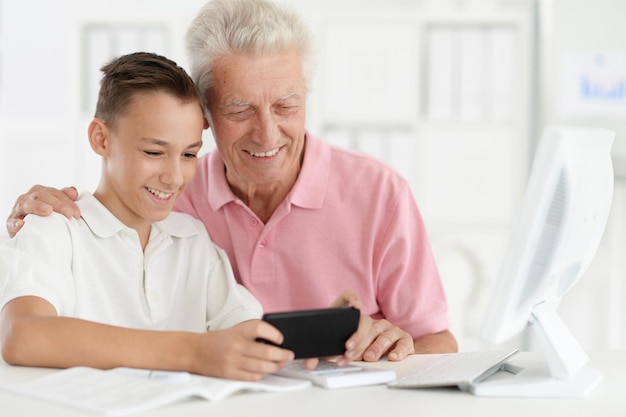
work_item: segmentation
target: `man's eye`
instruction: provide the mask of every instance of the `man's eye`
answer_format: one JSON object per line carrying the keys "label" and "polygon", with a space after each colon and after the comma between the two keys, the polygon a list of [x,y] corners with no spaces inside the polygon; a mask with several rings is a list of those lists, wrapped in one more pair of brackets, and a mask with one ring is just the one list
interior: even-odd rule
{"label": "man's eye", "polygon": [[253,114],[253,110],[250,108],[243,108],[239,109],[233,110],[225,114],[227,115],[227,116],[235,119],[239,119],[248,117]]}
{"label": "man's eye", "polygon": [[292,114],[296,112],[299,108],[299,106],[294,106],[282,106],[278,107],[278,110],[279,114]]}

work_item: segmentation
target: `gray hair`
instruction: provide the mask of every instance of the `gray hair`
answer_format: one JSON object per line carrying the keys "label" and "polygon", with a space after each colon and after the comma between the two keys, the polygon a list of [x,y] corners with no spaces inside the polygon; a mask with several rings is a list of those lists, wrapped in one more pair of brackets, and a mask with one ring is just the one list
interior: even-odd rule
{"label": "gray hair", "polygon": [[207,93],[213,82],[212,64],[221,57],[239,53],[253,53],[257,54],[278,51],[296,50],[300,54],[303,65],[303,77],[308,91],[315,71],[315,58],[312,33],[297,13],[293,10],[265,0],[211,0],[203,6],[187,31],[185,39],[186,47],[191,65],[190,74],[206,101]]}

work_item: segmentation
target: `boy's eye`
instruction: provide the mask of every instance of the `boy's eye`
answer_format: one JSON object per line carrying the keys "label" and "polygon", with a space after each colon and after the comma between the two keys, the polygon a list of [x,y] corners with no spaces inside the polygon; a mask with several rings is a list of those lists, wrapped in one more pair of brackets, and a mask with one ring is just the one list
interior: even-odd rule
{"label": "boy's eye", "polygon": [[197,154],[195,153],[184,153],[183,156],[184,158],[189,159],[193,159],[197,157]]}
{"label": "boy's eye", "polygon": [[151,151],[145,150],[144,153],[149,156],[158,156],[162,154],[162,152],[158,151]]}

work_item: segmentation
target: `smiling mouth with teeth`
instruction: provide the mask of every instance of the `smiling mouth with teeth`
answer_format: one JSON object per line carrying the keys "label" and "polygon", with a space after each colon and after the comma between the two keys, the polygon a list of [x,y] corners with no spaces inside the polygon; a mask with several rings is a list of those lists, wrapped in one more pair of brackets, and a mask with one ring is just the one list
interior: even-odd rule
{"label": "smiling mouth with teeth", "polygon": [[171,197],[173,193],[165,193],[155,189],[154,188],[146,187],[149,192],[155,196],[160,199],[165,200]]}
{"label": "smiling mouth with teeth", "polygon": [[279,151],[279,147],[275,149],[270,151],[264,152],[258,152],[248,151],[248,153],[252,156],[259,158],[263,158],[275,156]]}

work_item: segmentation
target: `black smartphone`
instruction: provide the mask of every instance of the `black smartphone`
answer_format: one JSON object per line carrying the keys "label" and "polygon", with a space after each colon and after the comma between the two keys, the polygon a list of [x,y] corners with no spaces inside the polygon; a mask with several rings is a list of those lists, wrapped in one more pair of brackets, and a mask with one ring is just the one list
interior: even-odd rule
{"label": "black smartphone", "polygon": [[[284,335],[284,340],[280,347],[293,351],[296,359],[303,358],[335,356],[344,354],[346,340],[357,330],[360,316],[360,311],[350,307],[330,308],[271,313],[263,315],[263,320],[275,326]],[[265,343],[271,343],[264,340]]]}

